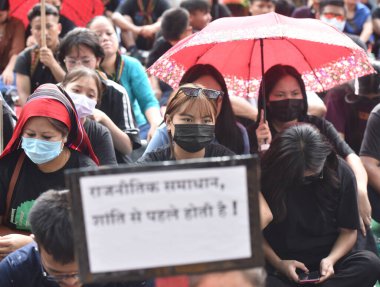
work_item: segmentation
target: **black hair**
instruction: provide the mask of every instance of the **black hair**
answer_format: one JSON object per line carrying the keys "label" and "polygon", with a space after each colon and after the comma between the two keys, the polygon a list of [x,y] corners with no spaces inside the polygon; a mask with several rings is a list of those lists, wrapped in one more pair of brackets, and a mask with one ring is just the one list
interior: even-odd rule
{"label": "black hair", "polygon": [[91,31],[87,28],[80,28],[75,28],[65,35],[65,37],[61,40],[58,53],[58,59],[63,66],[64,64],[64,59],[66,56],[68,54],[75,48],[79,49],[80,46],[84,46],[90,49],[94,54],[96,58],[103,59],[105,55],[103,49],[100,44],[98,38],[95,33]]}
{"label": "black hair", "polygon": [[323,178],[313,184],[319,184],[323,186],[316,194],[316,203],[323,214],[331,213],[335,210],[337,202],[337,192],[331,192],[339,188],[339,183],[337,171],[338,159],[330,144],[320,132],[312,125],[303,123],[294,125],[277,134],[271,144],[269,149],[262,158],[261,167],[262,173],[261,182],[263,194],[266,199],[274,217],[274,221],[281,221],[286,217],[287,211],[286,202],[287,192],[291,192],[301,184],[306,172],[310,172],[314,174],[323,173]]}
{"label": "black hair", "polygon": [[[41,15],[41,4],[36,4],[28,13],[27,18],[28,16],[29,24],[34,18],[42,16]],[[51,15],[57,17],[59,21],[59,13],[58,9],[54,6],[50,4],[46,3],[45,6],[46,16]]]}
{"label": "black hair", "polygon": [[171,41],[171,40],[175,41],[180,39],[181,34],[185,32],[189,25],[189,13],[186,9],[182,8],[171,8],[163,13],[161,23],[161,29],[162,35],[167,41]]}
{"label": "black hair", "polygon": [[9,0],[0,0],[0,11],[9,11],[10,7],[9,2]]}
{"label": "black hair", "polygon": [[359,91],[358,92],[359,96],[365,96],[372,93],[377,95],[380,91],[380,61],[374,61],[371,63],[376,72],[372,74],[361,77],[358,80],[359,87]]}
{"label": "black hair", "polygon": [[[288,65],[283,65],[279,64],[273,66],[265,72],[264,77],[264,82],[262,81],[260,85],[259,91],[258,102],[258,114],[255,126],[258,127],[261,117],[261,111],[263,108],[263,102],[262,97],[264,96],[262,93],[262,85],[265,84],[265,99],[266,105],[268,105],[269,99],[270,94],[275,86],[283,77],[287,76],[291,76],[296,79],[300,87],[304,102],[304,109],[302,114],[298,120],[302,122],[307,113],[308,108],[306,90],[304,82],[300,73],[293,67]],[[270,115],[271,114],[267,113],[267,119],[270,123]]]}
{"label": "black hair", "polygon": [[180,3],[180,7],[185,9],[191,14],[197,11],[201,11],[205,13],[209,12],[210,10],[210,4],[205,0],[185,0]]}
{"label": "black hair", "polygon": [[62,264],[67,264],[74,261],[74,244],[72,226],[72,221],[70,212],[69,195],[68,191],[62,191],[50,190],[41,194],[34,203],[29,215],[29,220],[32,232],[38,245],[44,249],[48,254],[52,256],[54,260]]}
{"label": "black hair", "polygon": [[345,14],[346,12],[344,4],[344,1],[342,0],[322,0],[320,3],[320,14],[324,13],[323,12],[323,9],[327,6],[332,5],[330,6],[335,6],[343,8],[345,10]]}
{"label": "black hair", "polygon": [[276,0],[275,5],[275,12],[282,15],[290,17],[295,9],[295,5],[294,5],[293,1],[289,0]]}
{"label": "black hair", "polygon": [[192,83],[203,76],[209,75],[215,79],[222,88],[224,95],[222,101],[222,105],[221,110],[216,120],[215,127],[215,132],[216,138],[220,144],[225,146],[237,154],[242,154],[244,151],[244,146],[243,137],[239,127],[236,122],[236,118],[232,109],[231,103],[228,94],[228,90],[224,78],[218,70],[214,66],[207,64],[196,64],[187,70],[180,81],[180,85],[187,83]]}

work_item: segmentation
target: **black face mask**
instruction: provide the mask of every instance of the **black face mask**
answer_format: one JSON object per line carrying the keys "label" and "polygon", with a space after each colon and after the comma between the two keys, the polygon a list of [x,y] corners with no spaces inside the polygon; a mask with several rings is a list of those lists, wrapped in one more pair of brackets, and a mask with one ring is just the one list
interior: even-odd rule
{"label": "black face mask", "polygon": [[214,139],[215,133],[214,134],[215,129],[215,125],[199,124],[178,124],[174,125],[175,129],[173,141],[186,151],[192,153],[197,152],[206,147]]}
{"label": "black face mask", "polygon": [[270,114],[271,118],[281,122],[288,122],[297,119],[303,114],[304,110],[304,100],[302,99],[287,99],[285,100],[275,101],[271,101],[269,106],[268,107],[268,111]]}

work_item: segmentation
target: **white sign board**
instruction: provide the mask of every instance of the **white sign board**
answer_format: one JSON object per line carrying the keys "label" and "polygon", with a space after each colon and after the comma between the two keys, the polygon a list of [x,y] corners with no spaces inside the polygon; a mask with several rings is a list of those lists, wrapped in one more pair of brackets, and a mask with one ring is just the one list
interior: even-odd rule
{"label": "white sign board", "polygon": [[125,166],[95,170],[91,169],[70,170],[66,174],[67,185],[71,192],[73,204],[74,234],[81,275],[84,283],[105,281],[132,280],[152,277],[246,268],[263,265],[257,196],[259,176],[258,159],[254,156],[237,156],[231,158],[185,161],[181,163],[169,162],[144,166]]}
{"label": "white sign board", "polygon": [[[251,257],[246,166],[232,167],[170,171],[108,175],[80,178],[80,184],[88,247],[90,269],[92,273],[158,267],[235,259]],[[109,244],[111,238],[119,238],[108,247],[104,249],[104,244]]]}

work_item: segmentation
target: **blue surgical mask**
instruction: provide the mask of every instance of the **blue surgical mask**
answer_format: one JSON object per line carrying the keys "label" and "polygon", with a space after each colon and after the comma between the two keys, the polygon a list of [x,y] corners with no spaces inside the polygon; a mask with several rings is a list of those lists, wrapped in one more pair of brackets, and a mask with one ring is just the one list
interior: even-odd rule
{"label": "blue surgical mask", "polygon": [[32,161],[36,164],[42,164],[50,161],[58,157],[61,152],[63,148],[62,141],[49,141],[31,138],[22,137],[22,147],[29,158]]}

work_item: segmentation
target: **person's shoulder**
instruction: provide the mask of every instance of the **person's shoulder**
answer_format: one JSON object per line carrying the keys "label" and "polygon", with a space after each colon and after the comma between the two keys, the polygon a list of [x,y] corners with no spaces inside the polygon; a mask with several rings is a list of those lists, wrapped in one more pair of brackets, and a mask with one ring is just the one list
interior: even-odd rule
{"label": "person's shoulder", "polygon": [[91,167],[95,167],[96,165],[96,163],[88,156],[78,151],[71,149],[70,148],[71,156],[71,161],[73,166],[70,166],[70,168]]}
{"label": "person's shoulder", "polygon": [[366,14],[371,15],[371,12],[369,8],[365,5],[363,3],[357,2],[356,5],[356,13],[361,14]]}
{"label": "person's shoulder", "polygon": [[21,52],[20,53],[18,56],[24,56],[29,55],[33,52],[37,50],[38,50],[38,45],[32,45],[34,46],[27,47]]}
{"label": "person's shoulder", "polygon": [[225,156],[231,156],[235,155],[235,153],[226,147],[218,143],[211,143],[207,146],[206,147],[206,157],[210,157]]}
{"label": "person's shoulder", "polygon": [[139,159],[138,159],[136,163],[140,164],[144,163],[153,162],[163,161],[170,160],[171,156],[171,151],[170,146],[167,145],[167,146],[160,147],[149,152],[144,155]]}
{"label": "person's shoulder", "polygon": [[106,93],[112,94],[121,95],[127,94],[127,92],[125,88],[121,85],[117,83],[114,81],[107,79],[105,79],[102,81],[106,88]]}
{"label": "person's shoulder", "polygon": [[[19,249],[13,252],[0,262],[0,274],[5,273],[10,277],[6,279],[12,280],[13,284],[16,284],[11,286],[27,286],[21,284],[25,283],[29,283],[33,282],[38,273],[40,269],[40,259],[36,244],[37,243],[30,243]],[[29,286],[35,286],[33,285],[26,285]]]}
{"label": "person's shoulder", "polygon": [[23,150],[21,149],[16,149],[18,150],[11,151],[11,152],[0,159],[0,168],[3,169],[7,169],[10,167],[11,167],[15,166],[16,163],[18,158],[19,157]]}
{"label": "person's shoulder", "polygon": [[137,59],[133,57],[126,55],[121,55],[123,61],[125,65],[130,66],[138,66],[138,67],[142,66],[140,61]]}
{"label": "person's shoulder", "polygon": [[373,114],[377,116],[380,116],[380,103],[376,105],[371,112],[371,114]]}

